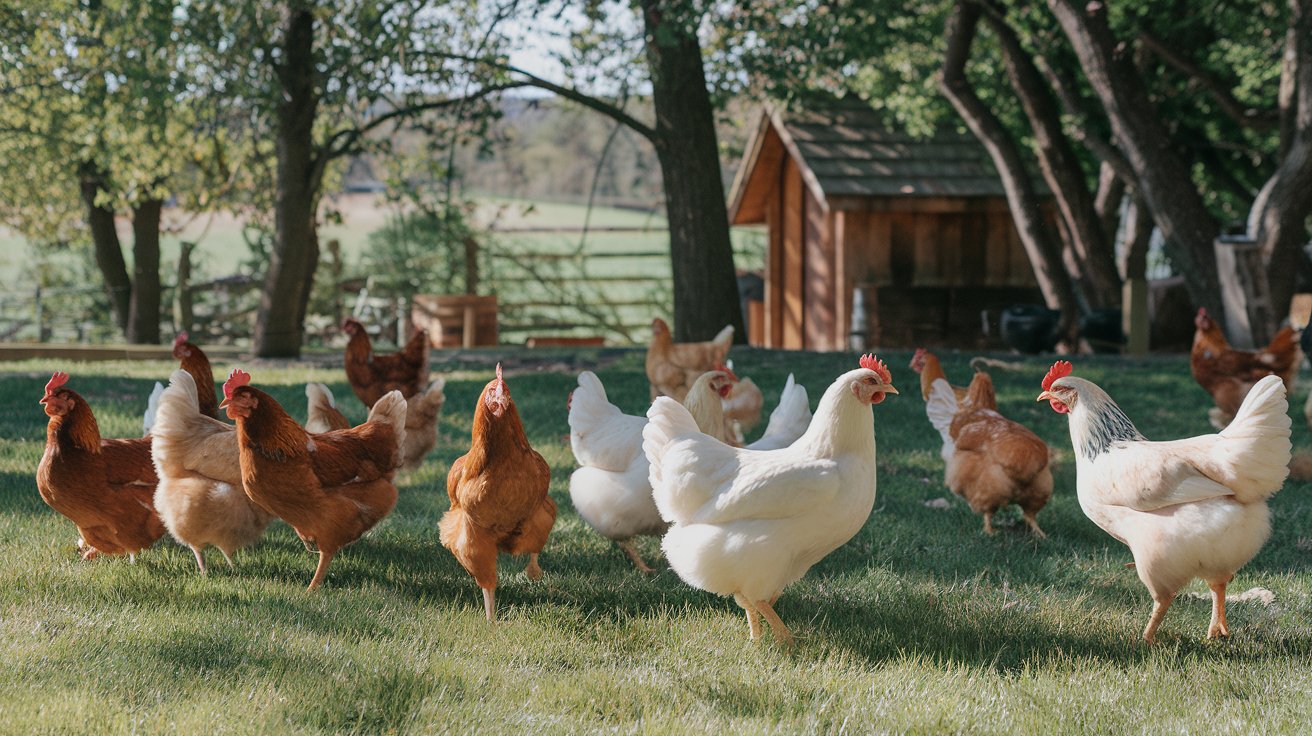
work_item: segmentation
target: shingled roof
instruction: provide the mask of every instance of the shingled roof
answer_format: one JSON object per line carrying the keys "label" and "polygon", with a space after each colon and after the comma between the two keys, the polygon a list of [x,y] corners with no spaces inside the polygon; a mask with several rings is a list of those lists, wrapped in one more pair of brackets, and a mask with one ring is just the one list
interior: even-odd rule
{"label": "shingled roof", "polygon": [[837,197],[1004,197],[1003,187],[983,147],[970,135],[946,130],[926,139],[886,127],[868,103],[836,100],[824,106],[795,112],[766,108],[735,179],[730,198],[730,217],[733,224],[763,223],[766,193],[772,188],[782,156],[786,153],[797,163],[810,193],[828,209],[828,200]]}

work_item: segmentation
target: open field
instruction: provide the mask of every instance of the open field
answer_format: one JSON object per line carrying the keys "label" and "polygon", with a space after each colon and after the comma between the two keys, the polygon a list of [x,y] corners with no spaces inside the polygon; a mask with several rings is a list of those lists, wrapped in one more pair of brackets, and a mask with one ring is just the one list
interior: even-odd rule
{"label": "open field", "polygon": [[[137,559],[78,560],[73,525],[43,505],[33,482],[46,422],[36,402],[52,369],[65,369],[96,411],[105,436],[135,436],[151,384],[173,370],[169,362],[65,364],[48,361],[0,364],[0,710],[0,733],[227,733],[638,732],[1301,733],[1312,718],[1312,485],[1290,483],[1272,502],[1273,538],[1232,584],[1232,593],[1260,586],[1275,592],[1274,604],[1235,603],[1230,608],[1231,640],[1206,642],[1209,602],[1184,596],[1170,610],[1154,648],[1138,640],[1151,606],[1122,546],[1086,520],[1074,496],[1075,473],[1065,419],[1033,400],[1049,360],[1027,359],[1024,373],[994,372],[1002,412],[1032,427],[1059,451],[1054,499],[1038,517],[1050,538],[1031,539],[1014,510],[1001,515],[993,538],[958,498],[944,511],[923,504],[945,496],[937,435],[927,422],[906,351],[883,354],[902,393],[874,408],[879,457],[879,497],[864,529],[782,596],[777,610],[799,637],[795,651],[748,641],[744,617],[733,601],[692,590],[658,560],[654,578],[639,577],[620,552],[585,526],[571,508],[565,399],[578,370],[594,367],[621,408],[639,414],[648,397],[641,352],[497,352],[433,358],[448,380],[440,443],[420,470],[401,481],[398,508],[374,532],[337,556],[324,589],[305,593],[315,561],[282,523],[229,570],[211,552],[212,574],[200,578],[189,551],[166,539]],[[436,521],[447,506],[444,479],[449,464],[467,448],[472,406],[496,359],[508,360],[510,387],[533,443],[551,464],[559,518],[542,560],[547,578],[532,584],[522,574],[523,560],[502,557],[501,622],[487,626],[475,584],[437,540]],[[1185,357],[1132,360],[1080,358],[1076,373],[1103,385],[1149,437],[1163,439],[1205,433],[1208,398],[1191,380]],[[735,348],[736,369],[762,386],[770,409],[789,370],[810,390],[813,405],[834,376],[856,365],[851,355],[784,353]],[[365,416],[337,369],[254,363],[244,367],[298,418],[303,417],[305,380],[329,382],[353,421]],[[946,355],[948,376],[965,381],[967,355]],[[1295,447],[1312,445],[1298,409],[1294,411]],[[658,558],[656,540],[643,541],[644,553]]]}

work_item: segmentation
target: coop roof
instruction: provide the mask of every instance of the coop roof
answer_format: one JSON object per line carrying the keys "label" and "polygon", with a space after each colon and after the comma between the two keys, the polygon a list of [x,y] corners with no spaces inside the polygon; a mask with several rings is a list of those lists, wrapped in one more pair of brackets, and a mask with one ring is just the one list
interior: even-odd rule
{"label": "coop roof", "polygon": [[826,210],[834,198],[970,197],[1004,197],[1003,186],[983,147],[971,135],[945,130],[925,139],[888,127],[867,102],[835,100],[809,109],[790,111],[766,107],[746,152],[730,193],[730,219],[733,224],[764,223],[766,201],[778,178],[784,155],[791,157],[798,166],[804,183]]}

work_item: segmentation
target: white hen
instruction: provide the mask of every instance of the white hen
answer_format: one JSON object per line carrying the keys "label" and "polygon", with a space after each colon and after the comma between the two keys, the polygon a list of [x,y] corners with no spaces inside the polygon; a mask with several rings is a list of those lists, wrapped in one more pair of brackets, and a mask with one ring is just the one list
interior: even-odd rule
{"label": "white hen", "polygon": [[1270,533],[1267,499],[1279,490],[1288,474],[1291,446],[1285,387],[1278,376],[1265,377],[1251,389],[1231,424],[1220,433],[1173,441],[1148,442],[1113,400],[1097,385],[1071,375],[1071,363],[1059,360],[1045,377],[1039,400],[1048,400],[1058,413],[1069,413],[1072,443],[1077,457],[1077,493],[1083,511],[1096,525],[1130,547],[1138,575],[1153,597],[1155,607],[1142,637],[1151,644],[1164,615],[1180,589],[1193,578],[1202,578],[1213,591],[1213,609],[1207,637],[1230,635],[1225,613],[1225,588],[1231,579],[1262,547]]}
{"label": "white hen", "polygon": [[760,638],[758,614],[766,619],[778,639],[791,643],[792,636],[772,606],[787,585],[801,578],[811,566],[850,539],[863,526],[873,506],[876,489],[876,452],[871,407],[895,391],[887,368],[872,356],[862,357],[861,368],[841,375],[826,391],[806,433],[790,446],[769,452],[735,448],[701,433],[686,410],[671,400],[659,397],[647,413],[650,421],[643,432],[655,502],[663,518],[672,524],[661,545],[672,567],[689,585],[721,595],[732,595],[747,614],[751,639]]}
{"label": "white hen", "polygon": [[160,395],[154,424],[151,428],[153,458],[159,481],[154,497],[155,507],[172,537],[192,549],[201,573],[207,572],[202,550],[207,543],[219,547],[229,564],[234,550],[258,541],[271,519],[270,515],[250,501],[243,489],[237,435],[233,426],[201,414],[194,378],[183,369],[171,374],[170,386]]}
{"label": "white hen", "polygon": [[[570,477],[571,500],[582,518],[602,535],[614,541],[642,572],[653,572],[630,541],[635,536],[661,535],[667,526],[655,507],[648,478],[648,462],[642,450],[642,431],[647,418],[623,414],[619,408],[609,402],[602,382],[593,372],[585,371],[578,376],[578,387],[571,395],[569,413],[571,448],[580,467]],[[720,402],[731,381],[725,372],[712,371],[700,376],[684,398],[699,425],[709,431],[724,434],[724,419]]]}

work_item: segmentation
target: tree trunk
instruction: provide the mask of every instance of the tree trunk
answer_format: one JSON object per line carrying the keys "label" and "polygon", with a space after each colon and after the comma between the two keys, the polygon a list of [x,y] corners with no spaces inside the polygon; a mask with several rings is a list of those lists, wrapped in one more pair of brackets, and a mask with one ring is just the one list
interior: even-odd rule
{"label": "tree trunk", "polygon": [[1295,290],[1298,272],[1304,258],[1301,249],[1307,238],[1307,219],[1312,207],[1312,0],[1290,0],[1291,18],[1286,40],[1281,89],[1281,159],[1275,172],[1255,199],[1249,222],[1249,234],[1258,241],[1266,260],[1271,302],[1277,320],[1286,316]]}
{"label": "tree trunk", "polygon": [[96,263],[102,274],[107,295],[111,305],[116,325],[126,335],[128,331],[132,284],[127,270],[115,224],[113,211],[96,203],[96,197],[103,188],[102,177],[93,164],[85,163],[81,166],[80,187],[81,195],[88,212],[87,217],[93,243]]}
{"label": "tree trunk", "polygon": [[134,258],[134,275],[129,307],[127,338],[129,342],[139,344],[158,344],[160,340],[159,330],[161,303],[160,260],[160,229],[162,200],[152,199],[137,204],[133,210]]}
{"label": "tree trunk", "polygon": [[965,67],[976,32],[981,11],[979,6],[968,0],[958,0],[949,16],[945,32],[947,44],[939,86],[976,137],[984,145],[1000,175],[1012,215],[1047,305],[1061,311],[1061,333],[1073,344],[1080,312],[1072,280],[1063,263],[1060,247],[1043,217],[1041,207],[1018,147],[1001,122],[975,92],[965,74]]}
{"label": "tree trunk", "polygon": [[277,189],[275,207],[275,239],[261,296],[253,338],[255,354],[260,357],[299,357],[303,338],[304,320],[318,258],[315,212],[321,175],[313,137],[318,101],[315,89],[314,42],[314,10],[297,2],[287,13],[281,59],[276,62],[282,95],[277,110]]}
{"label": "tree trunk", "polygon": [[747,341],[738,293],[711,101],[705,79],[701,49],[696,34],[699,19],[686,0],[641,0],[656,122],[653,142],[661,165],[669,229],[674,289],[675,340],[682,341],[708,340],[727,324],[735,327],[735,342]]}
{"label": "tree trunk", "polygon": [[1116,267],[1112,234],[1105,233],[1076,152],[1062,129],[1061,115],[1057,103],[1032,59],[1022,46],[1015,32],[998,13],[988,13],[985,18],[998,40],[1011,85],[1020,101],[1032,131],[1041,173],[1053,194],[1082,277],[1084,293],[1090,308],[1107,308],[1119,303],[1121,286]]}
{"label": "tree trunk", "polygon": [[1212,243],[1220,229],[1193,184],[1189,165],[1177,155],[1161,118],[1153,106],[1141,76],[1128,60],[1118,55],[1118,42],[1108,26],[1105,3],[1100,0],[1047,0],[1050,7],[1075,51],[1086,77],[1106,113],[1119,148],[1133,170],[1140,195],[1147,202],[1157,226],[1161,229],[1174,264],[1182,270],[1193,302],[1206,307],[1224,323],[1219,276]]}

